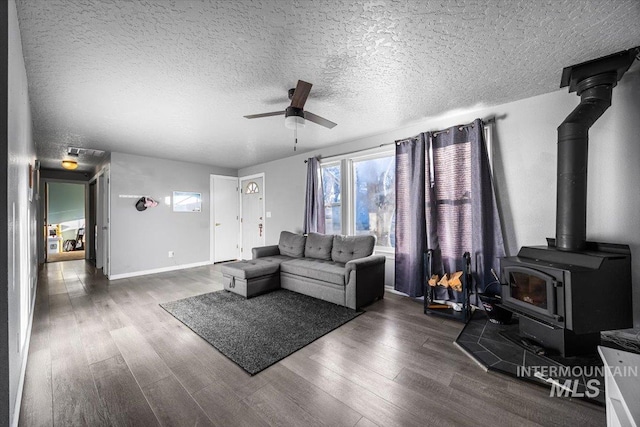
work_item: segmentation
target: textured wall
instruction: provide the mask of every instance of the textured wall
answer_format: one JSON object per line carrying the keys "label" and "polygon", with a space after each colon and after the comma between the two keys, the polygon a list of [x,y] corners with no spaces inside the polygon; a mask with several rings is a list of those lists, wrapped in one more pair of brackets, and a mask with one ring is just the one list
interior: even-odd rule
{"label": "textured wall", "polygon": [[[112,152],[110,168],[110,192],[111,196],[110,217],[110,242],[111,276],[133,274],[138,272],[208,262],[210,258],[210,174],[235,176],[237,171],[189,163]],[[173,191],[190,191],[202,193],[202,213],[177,213],[172,211],[172,206],[164,203],[165,197],[171,197]],[[159,202],[158,206],[140,212],[135,209],[136,199],[125,197],[132,195],[150,196]],[[175,251],[175,258],[168,258],[168,251]]]}
{"label": "textured wall", "polygon": [[34,165],[35,157],[35,148],[32,139],[32,126],[26,74],[23,58],[15,4],[13,0],[3,4],[3,8],[8,7],[8,91],[6,101],[8,106],[7,119],[8,156],[7,163],[7,197],[8,229],[8,275],[7,279],[8,316],[0,322],[8,328],[7,342],[0,347],[8,351],[9,369],[8,397],[9,417],[1,420],[0,424],[9,426],[19,409],[19,387],[26,361],[29,324],[31,319],[37,273],[36,244],[36,231],[37,202],[29,200],[29,164]]}
{"label": "textured wall", "polygon": [[[488,108],[462,110],[425,120],[421,123],[376,136],[313,152],[238,170],[239,176],[265,172],[267,193],[266,210],[272,212],[272,217],[266,219],[266,244],[277,243],[280,230],[300,231],[302,226],[306,169],[303,160],[313,154],[325,157],[366,148],[371,148],[425,131],[440,129],[494,115],[499,117],[494,129],[494,175],[508,253],[515,254],[522,245],[546,245],[545,238],[555,236],[556,161],[557,127],[579,102],[579,97],[564,89],[554,92]],[[587,237],[591,240],[629,244],[632,250],[635,324],[640,327],[640,228],[637,223],[640,201],[636,183],[640,182],[640,98],[640,70],[625,75],[613,92],[612,107],[591,127],[588,187]]]}
{"label": "textured wall", "polygon": [[316,149],[397,128],[453,108],[498,104],[553,91],[558,88],[560,68],[638,45],[640,40],[640,2],[636,0],[514,0],[374,1],[364,0],[272,1],[119,0],[19,0],[19,14],[34,110],[35,136],[40,158],[52,158],[56,167],[68,144],[238,168],[292,155],[293,136],[279,116],[247,121],[242,115],[281,110],[288,104],[286,93],[300,78],[314,84],[306,109],[339,123],[332,131],[311,123],[299,133],[299,150]]}

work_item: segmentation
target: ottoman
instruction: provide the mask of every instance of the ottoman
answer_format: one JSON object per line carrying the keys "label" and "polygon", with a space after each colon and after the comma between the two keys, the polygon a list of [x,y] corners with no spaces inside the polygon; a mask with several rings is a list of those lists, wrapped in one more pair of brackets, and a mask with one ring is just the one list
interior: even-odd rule
{"label": "ottoman", "polygon": [[246,260],[224,264],[221,268],[223,279],[224,289],[230,291],[248,298],[280,288],[279,262],[276,262],[268,260],[257,259],[253,260]]}

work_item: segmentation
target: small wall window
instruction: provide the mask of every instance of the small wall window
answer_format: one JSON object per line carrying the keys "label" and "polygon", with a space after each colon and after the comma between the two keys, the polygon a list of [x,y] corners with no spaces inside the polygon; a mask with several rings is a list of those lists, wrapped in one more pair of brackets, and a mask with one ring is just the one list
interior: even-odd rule
{"label": "small wall window", "polygon": [[252,194],[259,193],[259,187],[257,183],[253,181],[250,181],[246,186],[245,190],[245,194]]}

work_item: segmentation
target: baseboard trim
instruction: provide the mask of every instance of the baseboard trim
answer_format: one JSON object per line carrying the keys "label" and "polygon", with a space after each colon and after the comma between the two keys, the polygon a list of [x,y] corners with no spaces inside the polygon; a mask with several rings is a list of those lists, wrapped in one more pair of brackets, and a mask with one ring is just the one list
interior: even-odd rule
{"label": "baseboard trim", "polygon": [[148,275],[179,270],[191,268],[204,266],[214,264],[210,261],[204,261],[202,262],[165,267],[154,269],[138,271],[134,272],[117,274],[108,276],[109,281],[133,277]]}

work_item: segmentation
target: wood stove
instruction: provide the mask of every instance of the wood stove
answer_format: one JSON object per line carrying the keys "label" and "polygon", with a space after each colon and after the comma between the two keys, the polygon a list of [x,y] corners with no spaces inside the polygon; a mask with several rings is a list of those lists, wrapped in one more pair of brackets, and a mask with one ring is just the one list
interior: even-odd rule
{"label": "wood stove", "polygon": [[584,354],[595,353],[601,331],[633,327],[631,269],[631,256],[629,246],[586,241],[587,166],[588,160],[588,130],[611,104],[612,90],[640,52],[640,46],[602,58],[565,68],[561,80],[561,87],[569,86],[569,92],[576,91],[582,101],[558,128],[558,153],[556,239],[548,239],[548,246],[521,248],[517,256],[502,258],[501,265],[502,303],[504,307],[520,315],[520,336],[564,357]]}
{"label": "wood stove", "polygon": [[601,331],[632,327],[631,255],[629,247],[625,245],[586,242],[586,249],[580,252],[558,251],[552,238],[547,246],[521,248],[517,256],[503,258],[501,262],[502,302],[504,307],[520,315],[520,336],[564,357],[593,353],[599,343]]}

